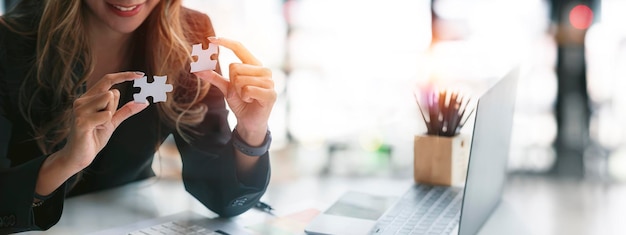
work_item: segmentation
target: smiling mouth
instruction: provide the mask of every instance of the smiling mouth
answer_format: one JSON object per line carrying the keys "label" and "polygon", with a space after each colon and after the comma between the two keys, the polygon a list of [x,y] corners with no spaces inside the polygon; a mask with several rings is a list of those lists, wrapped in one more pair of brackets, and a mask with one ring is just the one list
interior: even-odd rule
{"label": "smiling mouth", "polygon": [[116,5],[111,5],[115,8],[121,11],[126,12],[131,11],[137,8],[140,5],[138,5],[127,7]]}
{"label": "smiling mouth", "polygon": [[144,3],[129,5],[120,4],[108,3],[109,8],[117,15],[123,17],[131,17],[137,15],[141,10],[144,5]]}

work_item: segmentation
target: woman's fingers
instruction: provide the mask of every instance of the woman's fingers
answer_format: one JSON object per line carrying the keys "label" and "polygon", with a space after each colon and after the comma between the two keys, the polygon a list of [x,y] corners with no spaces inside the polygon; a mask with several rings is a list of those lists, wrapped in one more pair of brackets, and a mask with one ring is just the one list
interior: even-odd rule
{"label": "woman's fingers", "polygon": [[[112,115],[116,110],[120,95],[118,90],[115,89],[89,97],[82,97],[76,100],[74,107],[74,114],[76,117],[77,126],[90,130],[95,128],[100,129],[104,128],[103,125],[110,121]],[[102,119],[106,117],[109,118]]]}
{"label": "woman's fingers", "polygon": [[240,75],[246,75],[264,77],[271,78],[272,74],[271,69],[256,65],[237,63],[231,63],[229,66],[229,74]]}
{"label": "woman's fingers", "polygon": [[117,111],[120,99],[120,92],[116,89],[111,89],[112,86],[119,83],[142,77],[144,73],[126,72],[124,73],[110,74],[105,76],[93,85],[80,97],[74,101],[72,109],[73,113],[73,122],[70,134],[67,138],[67,142],[65,147],[70,155],[73,161],[77,161],[78,165],[84,168],[91,163],[96,155],[104,146],[107,143],[113,132],[122,121],[146,108],[149,104],[142,104],[131,102]]}
{"label": "woman's fingers", "polygon": [[[213,71],[203,71],[194,73],[199,77],[219,88],[226,97],[230,93],[235,93],[245,102],[250,103],[255,99],[269,100],[273,102],[275,100],[274,83],[271,78],[265,77],[260,77],[244,75],[232,76],[230,81],[227,80],[220,75]],[[262,103],[266,103],[268,102],[260,101]]]}
{"label": "woman's fingers", "polygon": [[234,89],[238,96],[242,97],[241,89],[246,86],[257,86],[265,88],[274,88],[274,83],[272,79],[272,74],[270,69],[263,67],[254,65],[234,63],[229,65],[229,73],[230,81],[231,85],[235,86]]}
{"label": "woman's fingers", "polygon": [[[113,89],[106,92],[88,97],[82,97],[77,100],[76,99],[74,111],[78,121],[80,118],[81,126],[91,128],[100,128],[99,126],[105,124],[110,121],[115,128],[122,122],[131,116],[141,111],[149,105],[137,103],[131,101],[119,110],[117,110],[120,98],[120,93],[117,89]],[[106,120],[90,120],[88,119],[97,117],[102,118],[106,116],[110,117]],[[97,123],[97,125],[93,127],[93,123]],[[110,113],[107,115],[102,113]]]}
{"label": "woman's fingers", "polygon": [[271,89],[254,86],[244,86],[241,91],[241,97],[244,102],[249,103],[256,101],[262,106],[266,106],[274,104],[276,97],[276,93]]}
{"label": "woman's fingers", "polygon": [[271,79],[271,71],[268,69],[256,66],[257,67],[248,67],[251,65],[237,64],[239,66],[231,66],[231,70],[229,73],[230,81],[214,71],[202,71],[194,73],[197,76],[217,87],[226,96],[228,96],[230,86],[235,85],[231,90],[235,90],[238,95],[241,96],[241,87],[248,85],[259,86],[267,88],[273,88],[273,82]]}
{"label": "woman's fingers", "polygon": [[89,126],[90,129],[105,129],[108,122],[109,124],[114,113],[111,111],[102,111],[100,112],[94,113],[88,116],[87,118],[91,120],[93,126]]}
{"label": "woman's fingers", "polygon": [[78,130],[83,130],[80,132],[89,131],[95,129],[99,126],[104,124],[110,121],[112,116],[113,112],[109,111],[100,111],[102,112],[91,113],[82,115],[75,117],[75,124],[77,128],[78,126]]}
{"label": "woman's fingers", "polygon": [[144,72],[122,72],[118,73],[108,74],[103,77],[86,92],[84,95],[89,96],[110,90],[113,85],[132,80],[140,78],[144,76]]}
{"label": "woman's fingers", "polygon": [[[101,110],[100,112],[105,111],[111,114],[108,119],[107,122],[110,121],[112,117],[112,114],[117,111],[116,110],[119,102],[120,95],[119,90],[115,89],[111,90],[108,92],[114,95],[113,96],[109,98],[108,103],[107,101],[107,106],[105,110]],[[97,126],[98,129],[102,129],[106,127],[103,126]],[[100,124],[102,125],[107,123],[106,122],[104,123]]]}
{"label": "woman's fingers", "polygon": [[253,56],[251,52],[244,46],[240,42],[225,38],[221,37],[208,37],[209,41],[218,45],[224,46],[234,52],[235,54],[243,63],[248,64],[256,65],[260,66],[262,64],[257,58]]}
{"label": "woman's fingers", "polygon": [[234,79],[234,82],[231,82],[239,96],[243,97],[242,93],[242,89],[245,87],[251,86],[263,88],[268,89],[272,89],[274,88],[274,84],[272,80],[263,79],[259,79],[258,77],[249,76],[245,76],[241,75],[242,76],[238,76]]}
{"label": "woman's fingers", "polygon": [[131,101],[127,103],[113,114],[111,121],[113,125],[114,128],[117,128],[123,121],[147,108],[149,104],[147,103],[139,103],[132,101]]}
{"label": "woman's fingers", "polygon": [[276,94],[274,91],[274,83],[272,79],[272,74],[270,69],[263,67],[261,62],[244,46],[240,42],[225,38],[209,37],[209,41],[218,45],[223,46],[233,51],[242,63],[232,63],[229,67],[229,80],[224,79],[222,76],[213,71],[205,71],[194,73],[198,76],[204,79],[217,87],[228,97],[234,96],[233,92],[243,101],[247,103],[252,103],[255,99],[263,106],[273,104],[276,98]]}
{"label": "woman's fingers", "polygon": [[226,97],[228,93],[229,81],[227,80],[222,76],[216,72],[214,71],[201,71],[199,72],[195,72],[194,74],[209,83],[215,86],[216,86]]}
{"label": "woman's fingers", "polygon": [[107,110],[116,111],[118,106],[119,106],[119,103],[121,95],[118,89],[112,89],[111,92],[113,92],[114,96],[113,103],[112,101],[109,107],[107,107]]}
{"label": "woman's fingers", "polygon": [[108,109],[109,103],[114,100],[115,96],[114,91],[109,91],[91,96],[82,97],[78,99],[74,103],[74,110],[77,115],[84,113],[92,113]]}

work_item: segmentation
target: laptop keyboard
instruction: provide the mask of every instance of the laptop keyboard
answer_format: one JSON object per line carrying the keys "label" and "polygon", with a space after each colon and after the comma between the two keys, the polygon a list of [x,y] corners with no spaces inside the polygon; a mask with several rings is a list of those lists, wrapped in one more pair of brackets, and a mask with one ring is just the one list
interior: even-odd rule
{"label": "laptop keyboard", "polygon": [[434,186],[422,185],[416,185],[406,192],[390,210],[378,220],[375,228],[373,234],[379,234],[383,235],[392,234],[447,234],[451,232],[458,223],[460,216],[460,211],[462,200],[462,189],[458,188]]}
{"label": "laptop keyboard", "polygon": [[146,228],[129,233],[129,235],[189,235],[229,235],[229,234],[219,230],[215,231],[212,231],[206,228],[196,225],[186,223],[182,222],[167,222],[165,223],[156,225]]}

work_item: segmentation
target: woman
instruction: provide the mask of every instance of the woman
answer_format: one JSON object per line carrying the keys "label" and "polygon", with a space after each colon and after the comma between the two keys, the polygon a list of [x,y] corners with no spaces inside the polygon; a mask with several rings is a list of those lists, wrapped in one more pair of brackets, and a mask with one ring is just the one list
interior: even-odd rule
{"label": "woman", "polygon": [[[206,15],[181,7],[181,0],[23,0],[0,20],[0,127],[0,219],[0,233],[48,229],[60,219],[64,197],[113,187],[153,176],[151,165],[154,152],[169,134],[173,134],[183,161],[183,180],[188,191],[211,210],[222,216],[235,216],[245,211],[257,202],[266,189],[269,179],[269,158],[267,150],[271,141],[267,121],[276,98],[270,70],[265,67],[239,43],[227,39],[211,37],[211,42],[232,50],[243,62],[229,65],[229,79],[222,78],[219,69],[190,74],[191,46],[215,35],[209,19]],[[153,105],[132,102],[132,79],[165,74],[174,88],[165,101]],[[232,132],[228,124],[224,98],[237,118],[237,125]]]}

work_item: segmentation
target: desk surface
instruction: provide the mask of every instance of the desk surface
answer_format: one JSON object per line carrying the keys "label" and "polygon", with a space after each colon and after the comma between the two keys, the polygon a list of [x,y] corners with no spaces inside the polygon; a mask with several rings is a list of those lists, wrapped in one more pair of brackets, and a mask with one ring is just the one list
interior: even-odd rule
{"label": "desk surface", "polygon": [[[84,234],[122,226],[141,221],[174,214],[185,211],[191,211],[207,217],[216,216],[185,191],[181,181],[177,180],[152,178],[148,180],[131,184],[114,189],[67,199],[62,217],[59,223],[46,232],[46,234]],[[386,195],[401,195],[413,182],[409,180],[402,180],[367,178],[338,178],[309,178],[295,179],[289,182],[279,182],[271,184],[262,200],[276,208],[276,213],[279,217],[313,209],[323,210],[330,206],[339,196],[348,190],[371,192]],[[480,234],[529,234],[527,227],[519,220],[519,214],[505,197],[501,204],[484,226]],[[253,227],[268,221],[274,217],[257,210],[251,210],[233,219],[243,227]],[[28,232],[27,234],[39,234],[39,232]]]}

